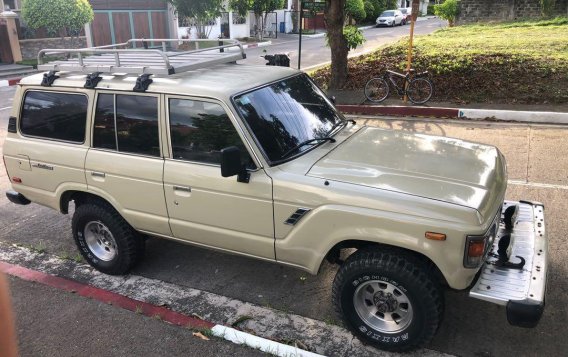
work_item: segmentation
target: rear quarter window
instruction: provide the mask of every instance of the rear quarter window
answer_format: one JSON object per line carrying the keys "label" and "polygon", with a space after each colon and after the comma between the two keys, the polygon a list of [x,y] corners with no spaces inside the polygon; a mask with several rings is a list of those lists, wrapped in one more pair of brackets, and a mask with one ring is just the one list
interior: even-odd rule
{"label": "rear quarter window", "polygon": [[83,143],[85,139],[85,133],[88,103],[88,99],[86,95],[81,94],[61,93],[37,91],[27,91],[24,100],[20,122],[20,130],[23,135],[49,139],[67,141],[77,143]]}

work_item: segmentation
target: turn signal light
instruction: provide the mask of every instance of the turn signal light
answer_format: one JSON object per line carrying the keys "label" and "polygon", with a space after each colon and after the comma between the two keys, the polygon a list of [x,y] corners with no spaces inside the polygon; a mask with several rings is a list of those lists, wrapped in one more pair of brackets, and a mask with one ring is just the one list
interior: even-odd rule
{"label": "turn signal light", "polygon": [[469,242],[468,255],[470,257],[479,257],[483,256],[485,248],[485,240],[477,240],[475,241],[471,241]]}
{"label": "turn signal light", "polygon": [[441,233],[431,232],[426,232],[425,235],[426,238],[432,240],[441,241],[445,241],[446,239],[446,235]]}

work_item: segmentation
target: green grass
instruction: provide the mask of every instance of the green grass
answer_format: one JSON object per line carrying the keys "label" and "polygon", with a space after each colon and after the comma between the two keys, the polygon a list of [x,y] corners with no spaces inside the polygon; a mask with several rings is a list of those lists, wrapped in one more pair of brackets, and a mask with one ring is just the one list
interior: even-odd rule
{"label": "green grass", "polygon": [[[441,29],[431,34],[415,37],[413,68],[419,71],[427,70],[432,73],[435,87],[433,101],[472,102],[537,103],[568,103],[568,17],[559,17],[554,19],[495,23],[475,24]],[[349,59],[349,78],[345,89],[361,89],[369,78],[383,74],[386,69],[401,71],[405,70],[408,38],[368,54]],[[314,72],[314,77],[319,84],[325,87],[329,78],[329,67]]]}

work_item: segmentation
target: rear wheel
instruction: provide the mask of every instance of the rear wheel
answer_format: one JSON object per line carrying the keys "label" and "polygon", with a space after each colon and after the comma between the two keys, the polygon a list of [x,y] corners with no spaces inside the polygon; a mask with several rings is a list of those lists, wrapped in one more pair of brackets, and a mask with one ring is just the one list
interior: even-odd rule
{"label": "rear wheel", "polygon": [[422,104],[428,101],[431,97],[433,93],[433,86],[431,82],[426,78],[416,78],[409,82],[407,91],[407,95],[411,102],[418,104]]}
{"label": "rear wheel", "polygon": [[384,350],[402,352],[421,347],[433,338],[443,315],[443,294],[436,281],[431,275],[427,266],[410,254],[402,251],[392,250],[385,251],[373,250],[355,252],[344,264],[336,275],[333,286],[333,298],[337,311],[341,314],[347,325],[358,337]]}
{"label": "rear wheel", "polygon": [[110,205],[97,202],[83,204],[76,208],[72,221],[72,230],[74,239],[81,254],[91,266],[104,273],[114,275],[124,274],[130,270],[144,254],[144,240]]}
{"label": "rear wheel", "polygon": [[388,97],[390,90],[388,83],[384,78],[373,78],[367,82],[364,91],[366,97],[369,101],[377,103],[384,101]]}

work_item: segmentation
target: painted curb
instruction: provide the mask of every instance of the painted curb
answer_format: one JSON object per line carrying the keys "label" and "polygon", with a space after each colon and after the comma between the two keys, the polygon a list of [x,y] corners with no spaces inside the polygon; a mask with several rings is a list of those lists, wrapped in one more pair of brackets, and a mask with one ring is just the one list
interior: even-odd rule
{"label": "painted curb", "polygon": [[14,79],[0,80],[0,87],[14,86],[20,82],[21,78],[16,78]]}
{"label": "painted curb", "polygon": [[444,118],[457,118],[459,113],[459,109],[451,108],[412,107],[402,106],[382,106],[360,105],[336,105],[337,109],[344,113],[351,114],[376,115],[399,116],[418,116]]}
{"label": "painted curb", "polygon": [[403,116],[428,117],[470,120],[479,120],[532,123],[545,124],[568,124],[568,113],[556,112],[515,111],[486,109],[466,109],[435,107],[405,106],[384,106],[362,105],[336,105],[337,109],[346,114],[372,115],[393,116]]}
{"label": "painted curb", "polygon": [[178,326],[193,329],[210,329],[214,336],[236,344],[243,345],[280,357],[294,356],[299,357],[324,357],[321,355],[303,350],[296,347],[263,338],[225,326],[179,313],[162,306],[157,306],[143,301],[137,300],[106,290],[91,286],[71,280],[51,275],[16,265],[0,261],[0,271],[23,280],[38,283],[85,297],[150,317],[158,317],[163,321]]}

